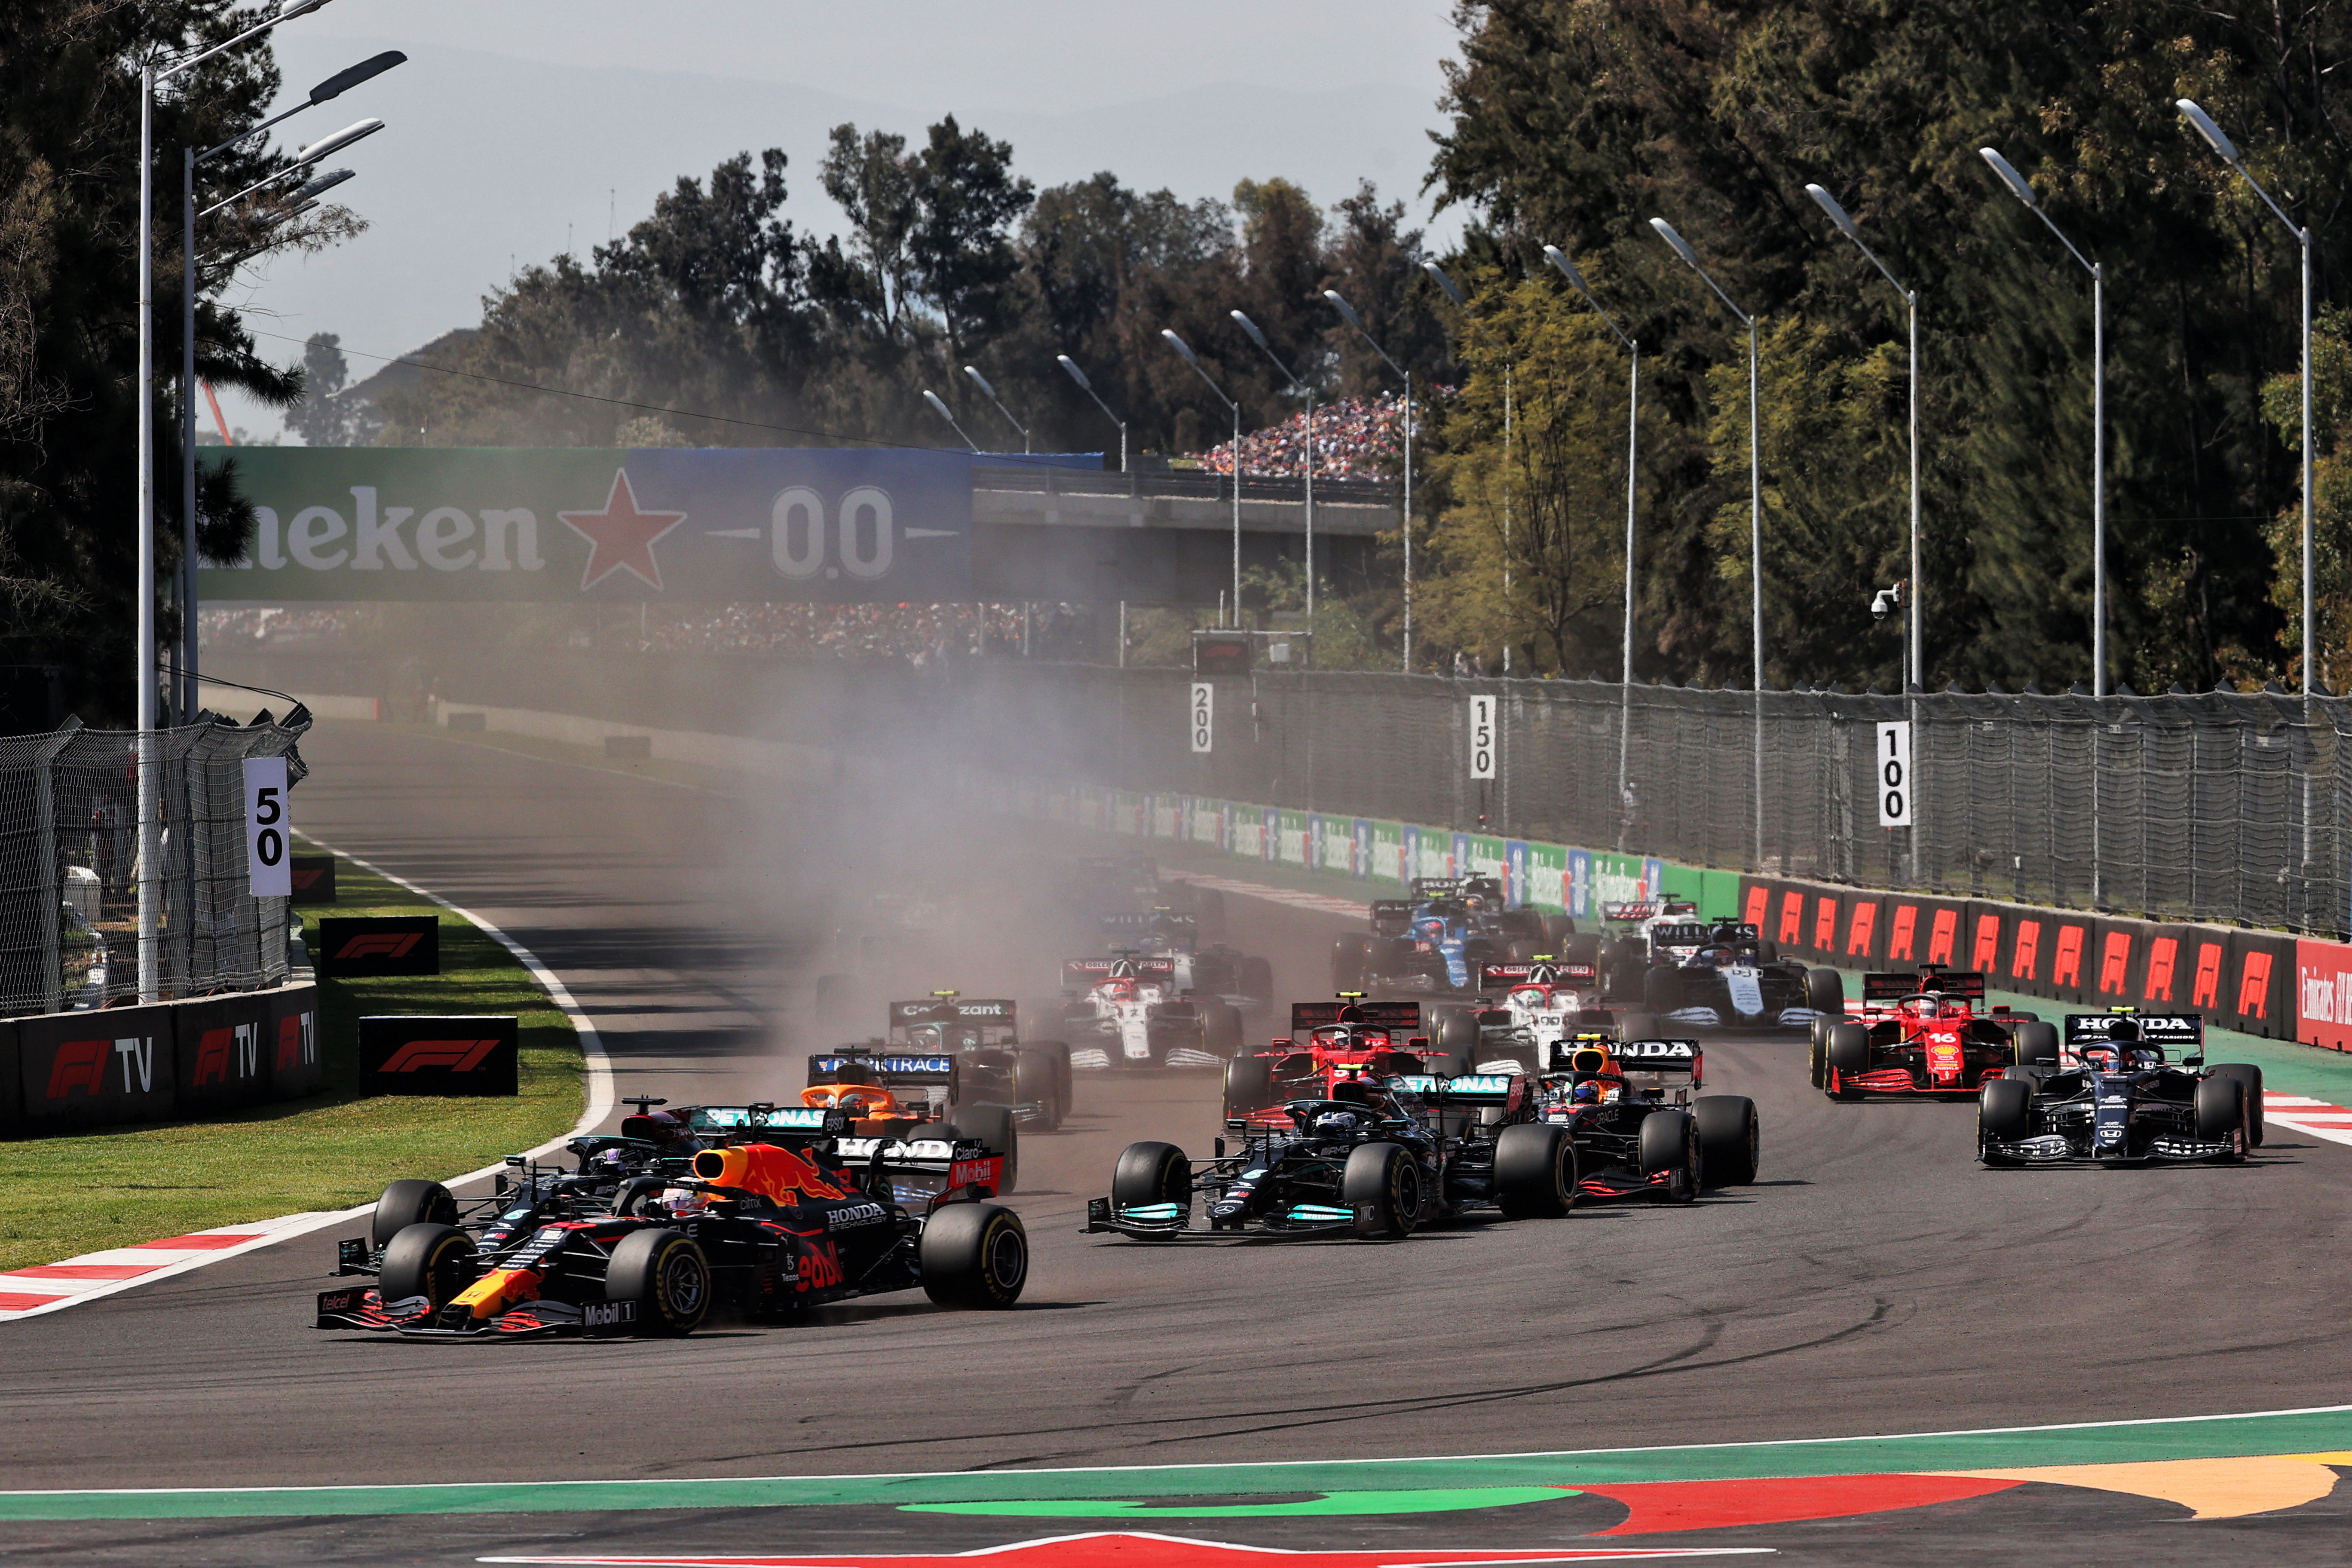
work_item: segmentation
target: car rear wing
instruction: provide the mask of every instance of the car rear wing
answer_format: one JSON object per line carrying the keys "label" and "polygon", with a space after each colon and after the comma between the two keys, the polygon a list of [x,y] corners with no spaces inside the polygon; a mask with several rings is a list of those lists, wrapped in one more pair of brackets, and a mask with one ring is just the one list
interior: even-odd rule
{"label": "car rear wing", "polygon": [[851,1120],[841,1110],[823,1108],[751,1104],[683,1108],[679,1113],[696,1137],[717,1142],[760,1142],[797,1148],[847,1131]]}
{"label": "car rear wing", "polygon": [[1424,1074],[1408,1074],[1392,1080],[1401,1087],[1410,1090],[1433,1108],[1454,1106],[1498,1106],[1509,1103],[1514,1084],[1524,1080],[1519,1074],[1467,1074],[1449,1078]]}
{"label": "car rear wing", "polygon": [[1108,936],[1120,936],[1139,933],[1152,934],[1164,932],[1192,933],[1197,931],[1198,921],[1196,915],[1163,910],[1133,911],[1106,915],[1100,918],[1099,928]]}
{"label": "car rear wing", "polygon": [[1462,878],[1414,879],[1408,885],[1415,901],[1458,897],[1468,885],[1470,879]]}
{"label": "car rear wing", "polygon": [[1620,1071],[1628,1076],[1642,1075],[1686,1079],[1696,1085],[1703,1077],[1703,1051],[1700,1042],[1692,1038],[1641,1038],[1609,1043],[1589,1035],[1553,1042],[1551,1049],[1551,1071],[1574,1071],[1573,1058],[1580,1050],[1601,1050]]}
{"label": "car rear wing", "polygon": [[1121,959],[1108,958],[1070,960],[1062,964],[1062,987],[1066,992],[1086,992],[1109,977],[1113,964],[1124,962],[1131,965],[1138,980],[1160,984],[1173,984],[1177,965],[1172,958],[1139,958]]}
{"label": "car rear wing", "polygon": [[2063,1046],[2071,1054],[2081,1046],[2135,1040],[2139,1044],[2161,1047],[2184,1052],[2201,1051],[2206,1020],[2200,1015],[2144,1015],[2132,1012],[2064,1016]]}
{"label": "car rear wing", "polygon": [[1002,1190],[1003,1155],[987,1152],[978,1142],[926,1135],[926,1129],[905,1138],[842,1137],[835,1140],[835,1152],[841,1163],[854,1172],[878,1164],[895,1202],[904,1205],[924,1205],[967,1186],[979,1186],[992,1195]]}
{"label": "car rear wing", "polygon": [[1598,966],[1587,963],[1491,963],[1480,965],[1478,988],[1482,991],[1503,991],[1535,979],[1537,971],[1549,971],[1550,984],[1586,988],[1598,983]]}
{"label": "car rear wing", "polygon": [[1317,1029],[1339,1026],[1342,1010],[1352,1006],[1360,1015],[1362,1027],[1386,1031],[1393,1037],[1406,1037],[1423,1033],[1422,1004],[1416,1001],[1372,1001],[1347,1002],[1338,1001],[1293,1004],[1291,1033],[1293,1038],[1306,1038]]}
{"label": "car rear wing", "polygon": [[1421,900],[1374,900],[1370,904],[1370,927],[1375,935],[1392,936],[1403,934],[1409,928],[1412,915],[1420,905]]}
{"label": "car rear wing", "polygon": [[814,1054],[808,1058],[808,1082],[812,1085],[840,1083],[873,1082],[884,1088],[948,1086],[951,1090],[957,1080],[957,1058],[951,1054],[906,1054],[862,1051]]}
{"label": "car rear wing", "polygon": [[1656,900],[1601,905],[1601,919],[1607,922],[1637,923],[1656,918],[1664,912],[1664,904]]}
{"label": "car rear wing", "polygon": [[1888,1002],[1932,992],[1962,997],[1974,1003],[1983,1001],[1986,992],[1985,975],[1980,972],[1941,972],[1925,969],[1910,973],[1873,973],[1864,974],[1862,999],[1865,1003]]}

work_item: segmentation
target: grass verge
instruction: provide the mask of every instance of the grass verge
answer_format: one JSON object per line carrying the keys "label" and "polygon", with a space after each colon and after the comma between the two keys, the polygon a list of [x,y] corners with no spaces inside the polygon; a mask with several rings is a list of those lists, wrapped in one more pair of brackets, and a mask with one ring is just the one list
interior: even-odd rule
{"label": "grass verge", "polygon": [[[320,982],[320,1035],[330,1081],[324,1095],[252,1110],[215,1121],[148,1125],[0,1142],[0,1269],[47,1263],[90,1251],[295,1212],[337,1209],[373,1200],[389,1181],[405,1176],[444,1176],[476,1168],[565,1132],[581,1115],[586,1086],[577,1035],[566,1017],[512,956],[478,927],[342,859],[339,862],[337,905],[307,912],[338,915],[438,914],[443,973],[437,976]],[[520,1028],[520,1094],[515,1098],[365,1097],[359,1094],[355,1019],[375,1013],[516,1014]]]}

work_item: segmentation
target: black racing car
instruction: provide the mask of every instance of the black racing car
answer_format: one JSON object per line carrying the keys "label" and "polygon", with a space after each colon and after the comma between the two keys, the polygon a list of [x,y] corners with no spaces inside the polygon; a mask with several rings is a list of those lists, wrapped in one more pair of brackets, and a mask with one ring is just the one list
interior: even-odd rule
{"label": "black racing car", "polygon": [[1710,926],[1693,923],[1686,927],[1662,927],[1652,931],[1653,945],[1669,951],[1687,951],[1689,956],[1649,969],[1643,987],[1646,1008],[1666,1025],[1755,1028],[1806,1028],[1818,1016],[1843,1016],[1842,979],[1832,968],[1810,969],[1797,961],[1773,955],[1752,923],[1719,922]]}
{"label": "black racing car", "polygon": [[[935,991],[927,998],[889,1003],[887,1044],[898,1056],[951,1055],[956,1060],[948,1100],[955,1107],[1003,1106],[1016,1125],[1045,1132],[1057,1130],[1073,1107],[1070,1047],[1059,1040],[1024,1040],[1015,1002],[1008,999],[966,999],[954,991]],[[862,1046],[847,1051],[870,1051]]]}
{"label": "black racing car", "polygon": [[390,1332],[411,1338],[498,1339],[554,1334],[688,1334],[719,1307],[755,1320],[781,1321],[822,1303],[919,1287],[942,1306],[1010,1307],[1025,1285],[1029,1247],[1017,1215],[960,1188],[931,1196],[913,1213],[894,1192],[887,1147],[859,1163],[844,1163],[835,1141],[845,1117],[835,1110],[814,1127],[763,1126],[753,1142],[731,1142],[696,1152],[689,1175],[661,1173],[631,1178],[603,1210],[561,1218],[546,1213],[509,1231],[477,1233],[434,1219],[405,1225],[372,1256],[362,1241],[340,1244],[341,1274],[375,1275],[374,1287],[350,1286],[319,1294],[314,1325],[321,1329]]}
{"label": "black racing car", "polygon": [[1978,1158],[1989,1167],[2084,1162],[2112,1165],[2242,1161],[2263,1142],[2261,1068],[2249,1064],[2204,1065],[2201,1016],[2069,1015],[2061,1058],[2055,1066],[2014,1066],[1979,1091]]}
{"label": "black racing car", "polygon": [[1568,1130],[1576,1142],[1580,1194],[1589,1198],[1645,1196],[1662,1203],[1691,1203],[1704,1188],[1747,1184],[1755,1181],[1761,1152],[1759,1119],[1752,1099],[1729,1095],[1695,1095],[1704,1081],[1703,1049],[1695,1039],[1619,1038],[1593,1030],[1557,1042],[1537,1093],[1538,1120]]}
{"label": "black racing car", "polygon": [[[1407,1236],[1421,1226],[1490,1207],[1514,1218],[1565,1215],[1578,1190],[1575,1153],[1569,1131],[1532,1121],[1533,1098],[1526,1079],[1407,1077],[1334,1082],[1327,1098],[1293,1100],[1282,1107],[1279,1121],[1264,1113],[1226,1122],[1241,1146],[1233,1153],[1220,1137],[1213,1159],[1194,1162],[1179,1146],[1159,1142],[1132,1143],[1118,1158],[1109,1196],[1089,1200],[1087,1231],[1157,1241],[1244,1235],[1260,1237]],[[1205,1210],[1206,1229],[1193,1228],[1196,1206]]]}

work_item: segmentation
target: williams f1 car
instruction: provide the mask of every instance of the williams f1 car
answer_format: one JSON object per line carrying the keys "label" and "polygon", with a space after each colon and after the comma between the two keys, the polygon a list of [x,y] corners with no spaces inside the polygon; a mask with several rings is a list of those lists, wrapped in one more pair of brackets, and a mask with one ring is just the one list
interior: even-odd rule
{"label": "williams f1 car", "polygon": [[862,1163],[845,1163],[835,1136],[844,1117],[835,1110],[814,1126],[768,1125],[757,1129],[758,1141],[700,1149],[688,1174],[662,1173],[632,1178],[604,1210],[562,1217],[547,1212],[479,1233],[436,1219],[404,1225],[379,1248],[357,1240],[339,1245],[339,1274],[375,1276],[375,1286],[349,1286],[318,1295],[317,1328],[390,1332],[411,1338],[496,1340],[561,1334],[688,1334],[718,1308],[759,1320],[786,1320],[809,1307],[864,1295],[920,1288],[939,1304],[961,1307],[1011,1307],[1025,1284],[1029,1257],[1025,1234],[1013,1211],[979,1199],[979,1184],[931,1195],[914,1212],[898,1195],[889,1178],[890,1146],[877,1146]]}
{"label": "williams f1 car", "polygon": [[1812,1081],[1833,1100],[1854,1100],[1870,1094],[1973,1095],[2013,1065],[2055,1065],[2060,1058],[2057,1033],[2047,1022],[2001,1007],[1984,1010],[1984,975],[1976,972],[1948,973],[1931,964],[1914,973],[1866,973],[1861,1016],[1814,1029],[1811,1054]]}
{"label": "williams f1 car", "polygon": [[2201,1016],[2069,1015],[2059,1062],[2011,1067],[1979,1093],[1978,1158],[1990,1167],[2081,1162],[2114,1165],[2241,1161],[2263,1142],[2261,1068],[2251,1064],[2204,1065]]}
{"label": "williams f1 car", "polygon": [[1648,1009],[1666,1024],[1688,1027],[1804,1028],[1821,1015],[1843,1016],[1842,978],[1831,968],[1810,969],[1797,961],[1769,956],[1755,925],[1722,921],[1712,926],[1696,923],[1660,927],[1652,933],[1653,947],[1674,960],[1650,968],[1644,981],[1644,997]]}

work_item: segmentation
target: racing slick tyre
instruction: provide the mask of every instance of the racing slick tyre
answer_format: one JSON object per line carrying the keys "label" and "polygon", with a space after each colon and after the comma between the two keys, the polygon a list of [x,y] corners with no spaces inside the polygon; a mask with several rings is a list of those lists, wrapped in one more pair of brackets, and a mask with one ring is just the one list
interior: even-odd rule
{"label": "racing slick tyre", "polygon": [[1244,958],[1239,967],[1239,993],[1261,1006],[1272,1006],[1276,994],[1271,963],[1267,958],[1252,956]]}
{"label": "racing slick tyre", "polygon": [[1843,977],[1835,969],[1825,967],[1811,967],[1805,973],[1806,1006],[1818,1014],[1825,1015],[1835,1020],[1844,1017]]}
{"label": "racing slick tyre", "polygon": [[1023,1047],[1016,1054],[1014,1075],[1014,1097],[1019,1103],[1039,1105],[1043,1110],[1038,1125],[1045,1132],[1058,1129],[1068,1110],[1057,1063],[1066,1059],[1066,1053],[1046,1047]]}
{"label": "racing slick tyre", "polygon": [[1653,967],[1646,971],[1642,983],[1641,993],[1647,1011],[1662,1015],[1674,1011],[1675,981],[1674,969],[1665,967]]}
{"label": "racing slick tyre", "polygon": [[1528,1122],[1505,1126],[1497,1136],[1494,1157],[1492,1191],[1496,1206],[1508,1218],[1558,1217],[1570,1211],[1578,1189],[1579,1173],[1575,1145],[1564,1126]]}
{"label": "racing slick tyre", "polygon": [[1231,1119],[1276,1103],[1273,1079],[1274,1058],[1265,1057],[1239,1056],[1226,1065],[1223,1075],[1223,1104],[1225,1117]]}
{"label": "racing slick tyre", "polygon": [[451,1225],[422,1222],[404,1228],[386,1247],[379,1271],[378,1289],[381,1300],[387,1305],[418,1297],[425,1298],[435,1311],[462,1291],[469,1282],[470,1262],[477,1250],[472,1237]]}
{"label": "racing slick tyre", "polygon": [[1475,1015],[1466,1007],[1448,1007],[1439,1011],[1431,1043],[1444,1054],[1443,1061],[1432,1063],[1433,1069],[1447,1076],[1458,1076],[1476,1069],[1479,1041],[1479,1027]]}
{"label": "racing slick tyre", "polygon": [[1203,937],[1213,940],[1223,935],[1224,924],[1224,900],[1223,890],[1195,887],[1193,910],[1198,932]]}
{"label": "racing slick tyre", "polygon": [[[1825,1040],[1823,1057],[1825,1068],[1841,1076],[1868,1071],[1870,1062],[1867,1028],[1861,1024],[1843,1023],[1832,1026]],[[1834,1098],[1848,1100],[1860,1099],[1862,1090],[1842,1086],[1832,1092]]]}
{"label": "racing slick tyre", "polygon": [[1577,939],[1572,919],[1565,914],[1543,914],[1540,919],[1545,945],[1543,950],[1560,962],[1574,963],[1591,963],[1592,958],[1572,956]]}
{"label": "racing slick tyre", "polygon": [[1115,1211],[1149,1205],[1172,1203],[1188,1207],[1193,1193],[1191,1163],[1181,1148],[1164,1142],[1144,1142],[1129,1144],[1120,1154],[1114,1170],[1110,1197]]}
{"label": "racing slick tyre", "polygon": [[1229,1058],[1237,1055],[1244,1047],[1244,1029],[1242,1016],[1238,1010],[1224,1002],[1211,1000],[1198,1004],[1202,1025],[1202,1046],[1210,1055]]}
{"label": "racing slick tyre", "polygon": [[1828,1033],[1836,1026],[1834,1021],[1827,1017],[1817,1016],[1811,1022],[1810,1027],[1809,1068],[1811,1087],[1819,1090],[1825,1087],[1827,1078],[1825,1054]]}
{"label": "racing slick tyre", "polygon": [[1029,1265],[1029,1247],[1022,1222],[1013,1211],[995,1204],[949,1204],[933,1212],[919,1239],[919,1265],[923,1289],[932,1301],[943,1307],[983,1310],[1010,1308],[1016,1303],[1024,1287]]}
{"label": "racing slick tyre", "polygon": [[2244,1126],[2249,1146],[2252,1142],[2251,1118],[2246,1106],[2245,1084],[2236,1077],[2210,1076],[2199,1082],[2195,1089],[2194,1109],[2199,1138],[2209,1141],[2226,1138]]}
{"label": "racing slick tyre", "polygon": [[1670,1173],[1670,1183],[1659,1194],[1660,1201],[1688,1204],[1696,1199],[1705,1177],[1705,1156],[1697,1128],[1691,1115],[1678,1109],[1655,1110],[1642,1121],[1639,1131],[1639,1156],[1643,1175]]}
{"label": "racing slick tyre", "polygon": [[690,1333],[703,1322],[711,1306],[712,1283],[709,1265],[699,1245],[680,1232],[665,1228],[650,1228],[629,1233],[614,1248],[606,1270],[604,1291],[606,1301],[635,1303],[639,1334],[677,1338]]}
{"label": "racing slick tyre", "polygon": [[447,1188],[439,1183],[421,1180],[401,1180],[387,1185],[374,1208],[371,1230],[375,1247],[385,1247],[402,1230],[415,1225],[455,1226],[459,1218],[456,1200]]}
{"label": "racing slick tyre", "polygon": [[2032,1123],[2031,1102],[2033,1085],[2028,1081],[2004,1078],[1985,1083],[1979,1090],[1979,1137],[1980,1153],[1987,1142],[2015,1142],[2031,1135]]}
{"label": "racing slick tyre", "polygon": [[1556,951],[1561,962],[1569,963],[1599,965],[1601,960],[1601,937],[1596,933],[1575,933],[1571,932],[1561,939],[1560,946]]}
{"label": "racing slick tyre", "polygon": [[1748,1184],[1755,1181],[1760,1155],[1759,1122],[1753,1100],[1743,1096],[1717,1095],[1698,1097],[1693,1104],[1693,1115],[1704,1154],[1704,1170],[1708,1184],[1718,1186]]}
{"label": "racing slick tyre", "polygon": [[2262,1146],[2264,1138],[2263,1075],[2261,1068],[2251,1064],[2230,1063],[2216,1065],[2210,1069],[2210,1078],[2231,1078],[2244,1085],[2247,1110],[2247,1144],[2250,1149]]}
{"label": "racing slick tyre", "polygon": [[1011,1107],[992,1104],[978,1104],[957,1107],[950,1122],[957,1137],[979,1142],[986,1151],[1003,1156],[1003,1170],[998,1194],[1009,1194],[1016,1189],[1019,1156],[1018,1131]]}
{"label": "racing slick tyre", "polygon": [[1626,1009],[1619,1015],[1619,1037],[1621,1041],[1657,1037],[1661,1032],[1661,1026],[1655,1013],[1646,1009]]}
{"label": "racing slick tyre", "polygon": [[1361,1144],[1350,1152],[1341,1176],[1341,1203],[1357,1210],[1359,1235],[1387,1235],[1400,1239],[1410,1235],[1419,1223],[1423,1203],[1423,1172],[1408,1150],[1390,1142]]}
{"label": "racing slick tyre", "polygon": [[2021,1066],[2057,1066],[2059,1059],[2059,1043],[2055,1026],[2046,1022],[2029,1020],[2018,1026],[2013,1037],[2012,1047],[2015,1062]]}
{"label": "racing slick tyre", "polygon": [[1332,989],[1338,993],[1365,990],[1369,973],[1371,939],[1363,933],[1351,933],[1338,938],[1334,945],[1332,970]]}

